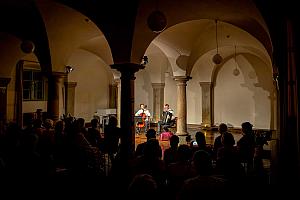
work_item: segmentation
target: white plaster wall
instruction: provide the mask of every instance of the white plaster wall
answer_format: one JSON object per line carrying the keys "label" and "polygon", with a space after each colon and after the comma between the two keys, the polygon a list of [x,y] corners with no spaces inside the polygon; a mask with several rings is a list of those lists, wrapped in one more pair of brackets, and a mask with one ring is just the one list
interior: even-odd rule
{"label": "white plaster wall", "polygon": [[165,81],[165,73],[167,70],[169,66],[169,62],[167,58],[159,48],[157,47],[152,43],[151,43],[147,50],[145,54],[148,58],[148,62],[145,67],[145,69],[138,71],[135,75],[136,79],[135,82],[135,100],[134,109],[136,112],[139,108],[139,105],[142,103],[146,104],[151,114],[152,117],[153,115],[153,90],[152,83],[164,83]]}
{"label": "white plaster wall", "polygon": [[[268,90],[271,89],[272,81],[268,78],[270,74],[268,70],[263,70],[267,68],[264,63],[257,59],[250,58],[249,56],[247,60],[244,56],[238,56],[237,58],[239,69],[241,73],[236,77],[232,73],[235,67],[233,59],[231,59],[224,64],[218,73],[216,80],[214,91],[214,118],[215,124],[224,123],[228,123],[236,127],[240,127],[241,123],[245,121],[251,122],[255,128],[270,128],[271,112],[271,107]],[[258,77],[266,77],[262,78],[258,79]]]}
{"label": "white plaster wall", "polygon": [[165,77],[165,82],[164,99],[165,99],[164,104],[168,103],[170,106],[170,108],[174,110],[175,114],[176,117],[177,115],[177,89],[176,82],[173,77],[174,76],[169,75]]}
{"label": "white plaster wall", "polygon": [[233,67],[227,64],[226,63],[219,72],[214,90],[214,120],[215,124],[226,123],[231,124],[236,127],[240,125],[243,121],[249,121],[253,124],[254,116],[254,105],[253,92],[249,91],[248,89],[241,86],[244,82],[242,75],[236,76],[232,74]]}
{"label": "white plaster wall", "polygon": [[83,50],[76,50],[72,55],[68,61],[69,65],[74,67],[74,70],[69,74],[68,81],[71,82],[77,82],[77,85],[75,89],[75,100],[74,113],[75,117],[83,117],[86,121],[90,121],[97,109],[104,109],[108,108],[109,104],[109,84],[113,82],[112,72],[110,71],[110,67],[103,63],[101,59],[93,54]]}
{"label": "white plaster wall", "polygon": [[146,104],[150,112],[151,116],[153,116],[153,92],[152,83],[150,79],[150,74],[144,69],[145,70],[141,70],[135,74],[136,78],[135,83],[135,98],[134,111],[136,112],[139,108],[140,106],[138,105],[142,104]]}
{"label": "white plaster wall", "polygon": [[187,82],[187,124],[201,124],[202,120],[202,93],[201,88],[199,83],[200,81],[200,77],[198,76],[202,73],[201,72],[198,67],[193,70],[193,72],[191,75],[192,79]]}

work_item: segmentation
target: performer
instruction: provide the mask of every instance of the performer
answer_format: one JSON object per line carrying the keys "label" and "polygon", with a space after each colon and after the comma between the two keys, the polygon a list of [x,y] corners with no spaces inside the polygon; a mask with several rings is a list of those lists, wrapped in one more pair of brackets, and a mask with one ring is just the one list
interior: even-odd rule
{"label": "performer", "polygon": [[135,116],[138,116],[142,118],[142,120],[138,122],[137,121],[136,127],[137,125],[137,132],[140,133],[140,128],[144,128],[145,133],[147,132],[150,122],[150,117],[151,115],[148,109],[147,110],[147,105],[143,104],[140,104],[140,108],[135,114]]}
{"label": "performer", "polygon": [[164,109],[162,115],[162,120],[160,121],[158,121],[158,128],[157,132],[160,133],[161,129],[161,127],[162,125],[168,127],[172,126],[175,122],[175,119],[174,112],[171,108],[170,110],[169,104],[165,104],[164,107]]}

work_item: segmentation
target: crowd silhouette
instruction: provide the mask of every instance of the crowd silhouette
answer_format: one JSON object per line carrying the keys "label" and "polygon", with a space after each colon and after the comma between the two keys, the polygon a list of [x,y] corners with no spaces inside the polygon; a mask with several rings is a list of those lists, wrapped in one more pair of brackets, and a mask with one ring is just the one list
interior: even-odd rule
{"label": "crowd silhouette", "polygon": [[[204,132],[198,131],[195,135],[196,143],[187,139],[187,144],[179,144],[179,136],[169,133],[168,137],[158,136],[154,129],[149,129],[146,134],[147,141],[137,146],[135,153],[126,163],[119,162],[119,155],[120,138],[122,134],[122,129],[117,127],[117,121],[116,117],[111,117],[108,124],[101,131],[99,122],[96,118],[91,121],[91,126],[87,128],[84,119],[68,116],[54,123],[51,119],[42,120],[36,119],[22,129],[14,123],[7,124],[1,133],[0,144],[0,173],[2,177],[24,179],[37,177],[44,180],[56,178],[72,179],[91,178],[101,183],[100,190],[112,186],[121,191],[117,194],[110,193],[111,197],[121,194],[133,199],[153,199],[154,197],[166,199],[193,199],[205,194],[218,196],[222,190],[222,195],[229,194],[233,186],[242,189],[250,186],[254,190],[263,188],[269,184],[267,174],[263,167],[261,153],[263,144],[255,135],[252,130],[252,126],[248,121],[242,124],[243,135],[239,141],[235,141],[233,136],[228,130],[226,124],[220,124],[219,129],[220,136],[216,138],[213,145],[206,144]],[[161,147],[160,140],[166,140],[170,144],[168,148]]]}

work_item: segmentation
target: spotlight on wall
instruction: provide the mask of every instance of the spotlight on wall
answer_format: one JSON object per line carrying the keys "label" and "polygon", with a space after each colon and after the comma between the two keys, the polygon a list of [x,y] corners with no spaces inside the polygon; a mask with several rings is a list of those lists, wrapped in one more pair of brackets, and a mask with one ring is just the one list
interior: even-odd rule
{"label": "spotlight on wall", "polygon": [[145,65],[144,66],[150,61],[148,61],[148,57],[147,56],[143,56],[142,59],[141,65]]}
{"label": "spotlight on wall", "polygon": [[71,66],[65,66],[65,71],[67,74],[73,71],[75,69]]}

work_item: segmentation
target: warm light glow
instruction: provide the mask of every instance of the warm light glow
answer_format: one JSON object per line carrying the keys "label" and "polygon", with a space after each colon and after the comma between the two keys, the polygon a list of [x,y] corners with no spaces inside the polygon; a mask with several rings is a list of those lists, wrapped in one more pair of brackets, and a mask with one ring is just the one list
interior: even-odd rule
{"label": "warm light glow", "polygon": [[70,66],[67,66],[65,67],[66,73],[69,73],[73,71],[74,69],[74,68]]}

